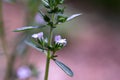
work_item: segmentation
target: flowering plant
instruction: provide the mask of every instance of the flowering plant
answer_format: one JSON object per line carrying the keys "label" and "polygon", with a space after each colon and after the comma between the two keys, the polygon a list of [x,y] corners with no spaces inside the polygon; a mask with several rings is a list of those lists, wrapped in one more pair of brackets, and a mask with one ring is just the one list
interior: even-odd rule
{"label": "flowering plant", "polygon": [[[53,30],[59,26],[57,25],[59,25],[68,21],[69,21],[78,16],[82,14],[75,14],[69,17],[65,16],[64,14],[64,10],[65,8],[63,6],[64,0],[42,0],[42,2],[47,12],[45,15],[41,10],[39,10],[39,14],[43,17],[43,19],[45,22],[44,27],[48,27],[49,31],[49,33],[48,37],[44,36],[44,32],[41,32],[33,34],[30,38],[25,41],[25,43],[29,45],[30,46],[31,46],[39,51],[43,51],[41,52],[45,53],[46,57],[46,66],[44,80],[48,80],[49,66],[51,60],[53,60],[66,74],[72,77],[73,75],[73,74],[72,70],[63,63],[58,60],[57,61],[57,57],[58,57],[56,53],[57,51],[62,49],[67,44],[67,40],[66,39],[62,39],[60,35],[56,35],[54,38],[53,34]],[[26,27],[18,28],[15,30],[14,30],[15,32],[24,31],[33,30],[33,29],[35,30],[43,27],[39,26],[28,26]]]}

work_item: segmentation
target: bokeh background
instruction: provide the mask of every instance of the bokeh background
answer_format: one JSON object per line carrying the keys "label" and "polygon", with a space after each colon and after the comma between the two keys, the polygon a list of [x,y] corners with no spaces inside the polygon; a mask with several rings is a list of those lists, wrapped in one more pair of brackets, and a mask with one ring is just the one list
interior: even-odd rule
{"label": "bokeh background", "polygon": [[[49,80],[120,80],[120,27],[119,29],[120,23],[120,1],[118,0],[69,0],[65,0],[65,5],[66,7],[65,14],[69,16],[76,13],[80,13],[84,14],[75,19],[62,25],[56,29],[54,33],[63,35],[63,37],[67,38],[68,42],[68,45],[62,50],[57,53],[59,57],[58,58],[59,60],[63,62],[67,65],[73,70],[74,74],[72,78],[67,76],[54,62],[51,62]],[[30,32],[16,33],[12,31],[16,29],[16,28],[24,26],[35,25],[41,25],[37,23],[41,23],[43,22],[39,17],[41,16],[37,16],[37,20],[38,22],[35,23],[37,13],[38,9],[40,9],[44,10],[42,5],[41,4],[40,0],[0,0],[0,80],[21,80],[16,77],[16,72],[18,68],[25,65],[34,67],[35,73],[35,75],[25,80],[43,80],[45,65],[45,55],[24,44],[24,40],[26,36]],[[39,75],[36,75],[38,71]],[[47,29],[43,30],[46,31]]]}

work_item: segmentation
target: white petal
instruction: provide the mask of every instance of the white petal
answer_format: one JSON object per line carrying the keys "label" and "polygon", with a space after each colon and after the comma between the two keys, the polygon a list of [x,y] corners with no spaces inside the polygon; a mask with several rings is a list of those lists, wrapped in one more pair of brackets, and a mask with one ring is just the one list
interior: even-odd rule
{"label": "white petal", "polygon": [[38,38],[38,34],[33,34],[32,37],[34,38]]}
{"label": "white petal", "polygon": [[41,32],[37,34],[39,39],[43,38],[43,32]]}
{"label": "white petal", "polygon": [[57,41],[56,42],[56,43],[61,44],[63,44],[65,46],[67,43],[66,39],[61,39]]}
{"label": "white petal", "polygon": [[32,37],[36,39],[36,38],[40,38],[39,39],[43,38],[43,32],[39,32],[41,33],[33,34]]}

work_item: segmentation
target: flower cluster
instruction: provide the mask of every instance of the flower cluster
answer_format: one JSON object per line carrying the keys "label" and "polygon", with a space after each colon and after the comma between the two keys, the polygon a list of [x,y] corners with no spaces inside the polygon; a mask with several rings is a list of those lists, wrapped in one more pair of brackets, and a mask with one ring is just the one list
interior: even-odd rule
{"label": "flower cluster", "polygon": [[65,46],[66,46],[67,42],[66,39],[62,39],[60,35],[57,35],[55,36],[53,44],[50,46],[48,44],[48,39],[46,38],[44,38],[44,36],[43,32],[38,32],[40,33],[33,34],[32,37],[33,38],[36,40],[37,40],[37,41],[42,47],[42,49],[46,50],[44,49],[48,50],[48,49],[55,52],[58,50],[59,50]]}
{"label": "flower cluster", "polygon": [[[52,60],[66,73],[66,74],[72,77],[73,75],[73,73],[71,69],[61,62],[56,59],[57,55],[56,54],[57,51],[62,49],[67,44],[67,40],[63,38],[59,35],[57,35],[53,37],[53,30],[59,26],[57,25],[59,25],[66,22],[70,21],[80,15],[82,14],[75,14],[69,17],[65,16],[64,14],[64,10],[65,8],[63,4],[64,2],[64,0],[41,0],[42,3],[45,9],[45,12],[47,13],[43,13],[40,9],[39,12],[39,16],[38,14],[35,18],[37,23],[39,23],[43,22],[45,24],[41,25],[37,26],[38,27],[34,26],[29,26],[16,29],[15,32],[32,30],[39,29],[43,27],[49,27],[48,30],[49,31],[48,36],[50,37],[45,37],[43,32],[40,32],[32,35],[32,40],[31,38],[26,40],[25,42],[30,46],[38,50],[39,51],[41,51],[46,54],[46,69],[45,73],[44,80],[48,80],[49,64],[51,59]],[[28,72],[24,72],[24,70],[21,72],[26,73]],[[21,75],[20,73],[19,75]]]}

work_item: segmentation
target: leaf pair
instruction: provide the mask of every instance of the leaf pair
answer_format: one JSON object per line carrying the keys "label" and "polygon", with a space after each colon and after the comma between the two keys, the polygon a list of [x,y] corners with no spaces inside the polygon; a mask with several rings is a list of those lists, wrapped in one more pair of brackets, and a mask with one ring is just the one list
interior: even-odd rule
{"label": "leaf pair", "polygon": [[[75,14],[67,18],[62,16],[58,16],[58,18],[57,18],[59,22],[62,22],[69,21],[83,14]],[[16,32],[25,31],[30,30],[37,29],[45,26],[37,27],[39,26],[26,26],[24,27],[18,28],[15,30],[13,31]],[[48,19],[49,21],[49,19],[45,17],[47,21]]]}

